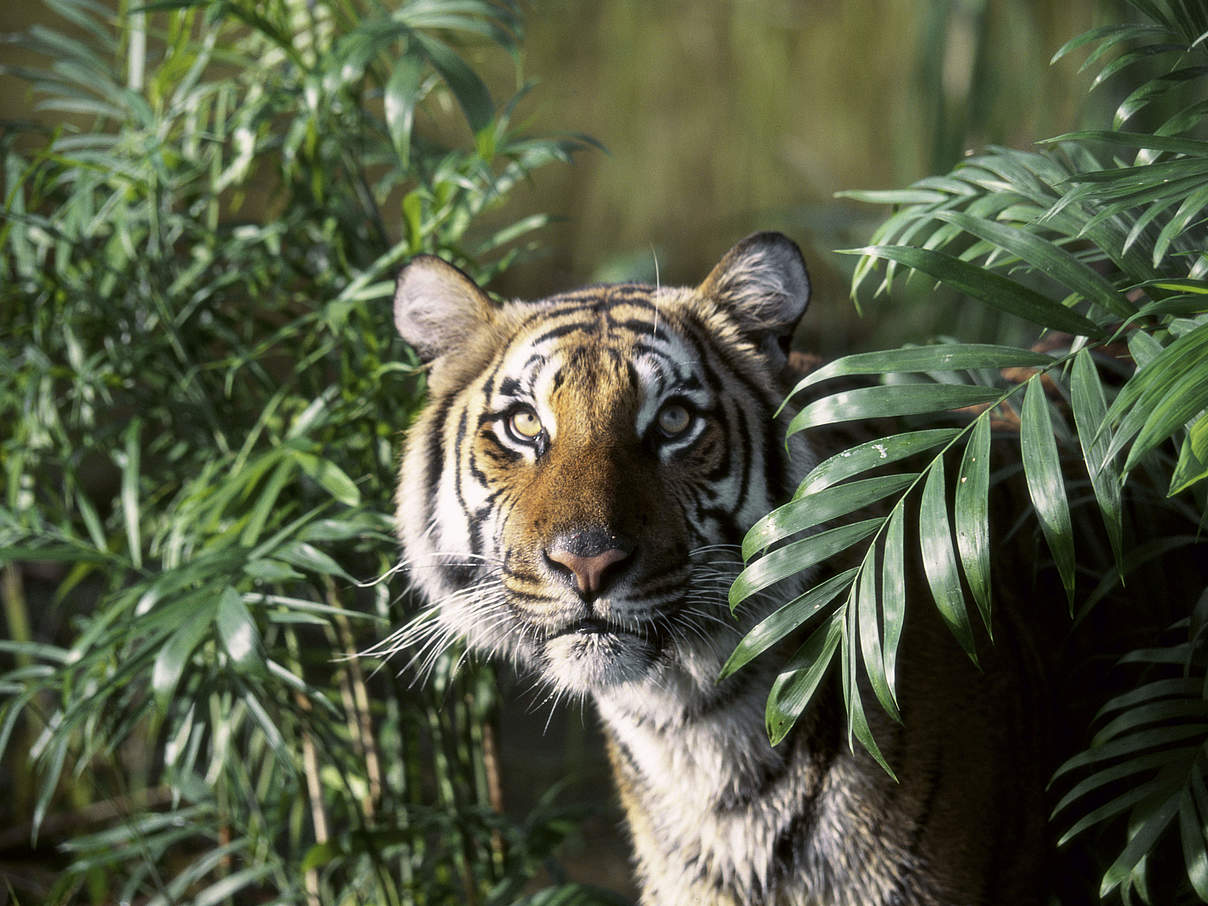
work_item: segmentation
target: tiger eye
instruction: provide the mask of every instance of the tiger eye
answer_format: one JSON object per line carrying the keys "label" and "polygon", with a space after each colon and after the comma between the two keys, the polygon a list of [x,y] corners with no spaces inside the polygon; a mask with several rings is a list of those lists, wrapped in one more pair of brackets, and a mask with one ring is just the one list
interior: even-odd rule
{"label": "tiger eye", "polygon": [[658,415],[657,420],[659,429],[668,437],[673,437],[684,433],[692,423],[692,415],[684,405],[674,403],[663,406]]}
{"label": "tiger eye", "polygon": [[518,438],[526,440],[534,440],[541,434],[543,427],[537,414],[529,407],[522,407],[513,412],[509,419],[509,427]]}

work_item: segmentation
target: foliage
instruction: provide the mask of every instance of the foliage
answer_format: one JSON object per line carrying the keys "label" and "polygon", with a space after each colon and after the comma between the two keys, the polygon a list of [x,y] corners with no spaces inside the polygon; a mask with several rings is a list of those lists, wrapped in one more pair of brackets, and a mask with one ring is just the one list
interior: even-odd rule
{"label": "foliage", "polygon": [[[0,138],[4,215],[0,223],[0,322],[4,371],[0,386],[0,554],[11,639],[0,644],[10,668],[0,679],[0,740],[14,823],[57,828],[66,863],[44,901],[511,903],[572,823],[552,802],[515,827],[493,809],[483,743],[494,709],[489,675],[442,665],[427,689],[409,689],[359,653],[400,618],[385,581],[396,558],[389,515],[397,434],[415,409],[422,382],[393,330],[388,302],[398,262],[419,250],[443,253],[485,279],[513,259],[541,216],[485,230],[482,217],[539,166],[568,159],[580,141],[525,138],[512,123],[518,96],[499,107],[465,54],[518,53],[523,24],[512,2],[410,0],[391,7],[357,0],[173,0],[117,13],[93,0],[46,0],[63,27],[34,26],[14,40],[46,58],[42,68],[6,68],[29,83],[41,109],[61,113],[64,125],[49,134],[30,123],[5,123]],[[44,605],[24,581],[20,564],[42,563],[58,584]],[[594,902],[593,893],[567,889],[565,902]]]}
{"label": "foliage", "polygon": [[[1025,348],[951,341],[845,357],[805,378],[792,393],[797,397],[838,376],[863,375],[869,386],[839,390],[807,402],[791,421],[790,433],[850,420],[898,419],[899,429],[823,461],[805,477],[794,499],[755,525],[743,545],[748,564],[731,591],[734,605],[813,564],[847,550],[857,564],[784,605],[740,643],[725,670],[730,673],[796,631],[806,640],[784,666],[767,702],[767,723],[773,742],[787,734],[837,659],[847,702],[849,734],[880,760],[861,694],[865,688],[896,717],[896,665],[905,612],[901,602],[906,563],[920,555],[933,603],[960,643],[975,660],[979,623],[992,630],[995,544],[990,532],[992,489],[1022,467],[1029,502],[1060,583],[1083,626],[1104,597],[1156,554],[1173,552],[1185,564],[1205,561],[1198,535],[1208,508],[1208,145],[1204,136],[1208,107],[1208,10],[1202,4],[1132,0],[1143,21],[1101,27],[1067,43],[1056,57],[1090,47],[1086,65],[1100,67],[1095,84],[1129,82],[1110,129],[1064,134],[1029,152],[996,147],[904,190],[848,194],[895,209],[859,255],[853,294],[885,266],[877,292],[886,293],[905,275],[917,274],[1050,333],[1044,346]],[[1203,657],[1204,602],[1196,608],[1197,589],[1182,589],[1189,599],[1148,603],[1150,620],[1169,608],[1172,627],[1121,662],[1139,686],[1106,702],[1088,750],[1066,763],[1057,782],[1081,778],[1057,806],[1071,836],[1126,816],[1123,845],[1118,824],[1100,828],[1108,856],[1099,894],[1150,899],[1149,868],[1168,844],[1182,850],[1186,883],[1197,898],[1208,902],[1208,747],[1208,666]],[[1157,499],[1161,520],[1137,522],[1138,505]],[[1109,551],[1103,571],[1095,571],[1095,546],[1105,534]],[[1007,465],[991,472],[991,455],[1005,457]],[[880,501],[884,512],[870,519],[866,508]],[[907,552],[906,537],[918,537],[918,552]]]}

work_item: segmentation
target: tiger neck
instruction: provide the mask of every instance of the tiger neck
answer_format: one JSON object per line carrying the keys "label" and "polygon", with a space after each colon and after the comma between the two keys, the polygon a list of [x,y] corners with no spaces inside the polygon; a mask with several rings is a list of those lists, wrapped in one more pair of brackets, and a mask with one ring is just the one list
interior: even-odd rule
{"label": "tiger neck", "polygon": [[751,787],[783,767],[785,753],[770,746],[764,724],[764,709],[770,678],[754,665],[725,680],[706,686],[683,674],[660,676],[659,680],[596,693],[596,704],[606,729],[630,769],[645,778],[665,784],[670,777],[692,786],[712,802],[742,798]]}

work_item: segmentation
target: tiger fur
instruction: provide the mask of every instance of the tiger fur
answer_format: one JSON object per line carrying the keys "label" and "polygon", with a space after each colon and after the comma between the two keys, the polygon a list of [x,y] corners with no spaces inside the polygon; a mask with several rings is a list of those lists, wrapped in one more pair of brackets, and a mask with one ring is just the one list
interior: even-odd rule
{"label": "tiger fur", "polygon": [[719,683],[719,669],[744,633],[804,585],[805,576],[729,614],[726,591],[742,566],[738,545],[760,515],[788,498],[817,455],[799,434],[784,442],[788,411],[775,420],[790,337],[810,298],[809,278],[798,247],[780,234],[762,233],[738,243],[697,288],[599,285],[533,302],[492,303],[467,276],[439,259],[422,255],[402,270],[397,285],[394,318],[402,336],[430,366],[428,401],[407,435],[397,498],[398,529],[412,581],[431,606],[403,637],[434,650],[461,638],[472,651],[531,671],[560,695],[590,699],[600,714],[630,835],[644,906],[884,906],[1036,903],[1043,834],[1040,772],[1026,758],[1027,711],[991,668],[978,672],[943,627],[923,616],[907,624],[898,683],[904,724],[870,712],[874,732],[899,782],[848,741],[841,696],[823,694],[779,747],[769,745],[763,711],[776,660],[766,656]]}

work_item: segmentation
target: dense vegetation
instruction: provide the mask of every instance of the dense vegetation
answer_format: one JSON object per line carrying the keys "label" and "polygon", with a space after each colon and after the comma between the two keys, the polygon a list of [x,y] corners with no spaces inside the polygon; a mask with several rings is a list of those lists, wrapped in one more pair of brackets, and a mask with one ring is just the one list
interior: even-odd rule
{"label": "dense vegetation", "polygon": [[[900,593],[906,561],[920,555],[934,604],[971,657],[976,658],[976,622],[990,629],[997,575],[990,503],[993,484],[1022,469],[1034,519],[1011,529],[1043,536],[1048,562],[1069,602],[1075,647],[1093,664],[1107,690],[1112,638],[1095,611],[1130,578],[1144,606],[1113,617],[1134,622],[1121,632],[1144,642],[1122,656],[1128,690],[1094,703],[1099,715],[1083,738],[1086,748],[1059,768],[1055,817],[1067,840],[1097,829],[1101,897],[1119,891],[1126,900],[1186,896],[1208,901],[1208,756],[1208,597],[1202,585],[1208,550],[1201,537],[1208,510],[1208,116],[1208,9],[1203,3],[1133,1],[1142,21],[1098,28],[1068,42],[1056,56],[1085,51],[1096,80],[1132,79],[1109,128],[1060,135],[1033,152],[994,147],[905,190],[851,193],[855,198],[896,207],[859,255],[853,294],[885,267],[878,289],[885,294],[910,276],[957,290],[969,305],[982,304],[1047,332],[1045,343],[1029,348],[952,340],[841,358],[801,381],[795,396],[838,376],[869,375],[873,385],[815,398],[794,417],[790,433],[853,419],[901,418],[906,429],[828,458],[804,478],[795,499],[755,526],[743,545],[750,562],[730,593],[735,604],[804,567],[849,548],[859,552],[857,566],[790,601],[741,643],[726,670],[735,670],[792,632],[808,633],[770,692],[766,723],[774,741],[787,734],[836,660],[847,700],[849,735],[881,758],[865,709],[880,706],[896,716],[895,671],[905,611]],[[1168,597],[1141,574],[1156,561],[1165,576],[1190,566],[1191,579]],[[887,516],[846,520],[801,541],[794,535],[883,500]],[[1068,648],[1064,633],[1042,640],[1054,659]],[[909,461],[917,468],[902,472],[881,467]],[[992,450],[1008,464],[991,471]],[[1181,894],[1168,885],[1182,876]]]}
{"label": "dense vegetation", "polygon": [[17,71],[65,125],[49,132],[31,123],[6,123],[0,141],[5,216],[0,223],[0,425],[0,548],[7,624],[0,729],[10,860],[26,863],[13,884],[19,902],[513,903],[568,826],[553,806],[514,827],[492,808],[493,767],[484,747],[494,705],[491,676],[443,662],[426,688],[410,688],[369,657],[356,658],[401,619],[390,518],[397,440],[423,390],[389,315],[394,273],[407,255],[441,252],[485,280],[506,265],[541,219],[483,221],[536,168],[569,158],[578,141],[526,138],[511,119],[524,86],[499,105],[459,47],[507,59],[518,50],[523,25],[513,4],[458,0],[416,0],[390,8],[366,1],[170,2],[115,13],[92,0],[47,0],[63,27],[32,26],[19,43],[42,54],[44,66]]}

